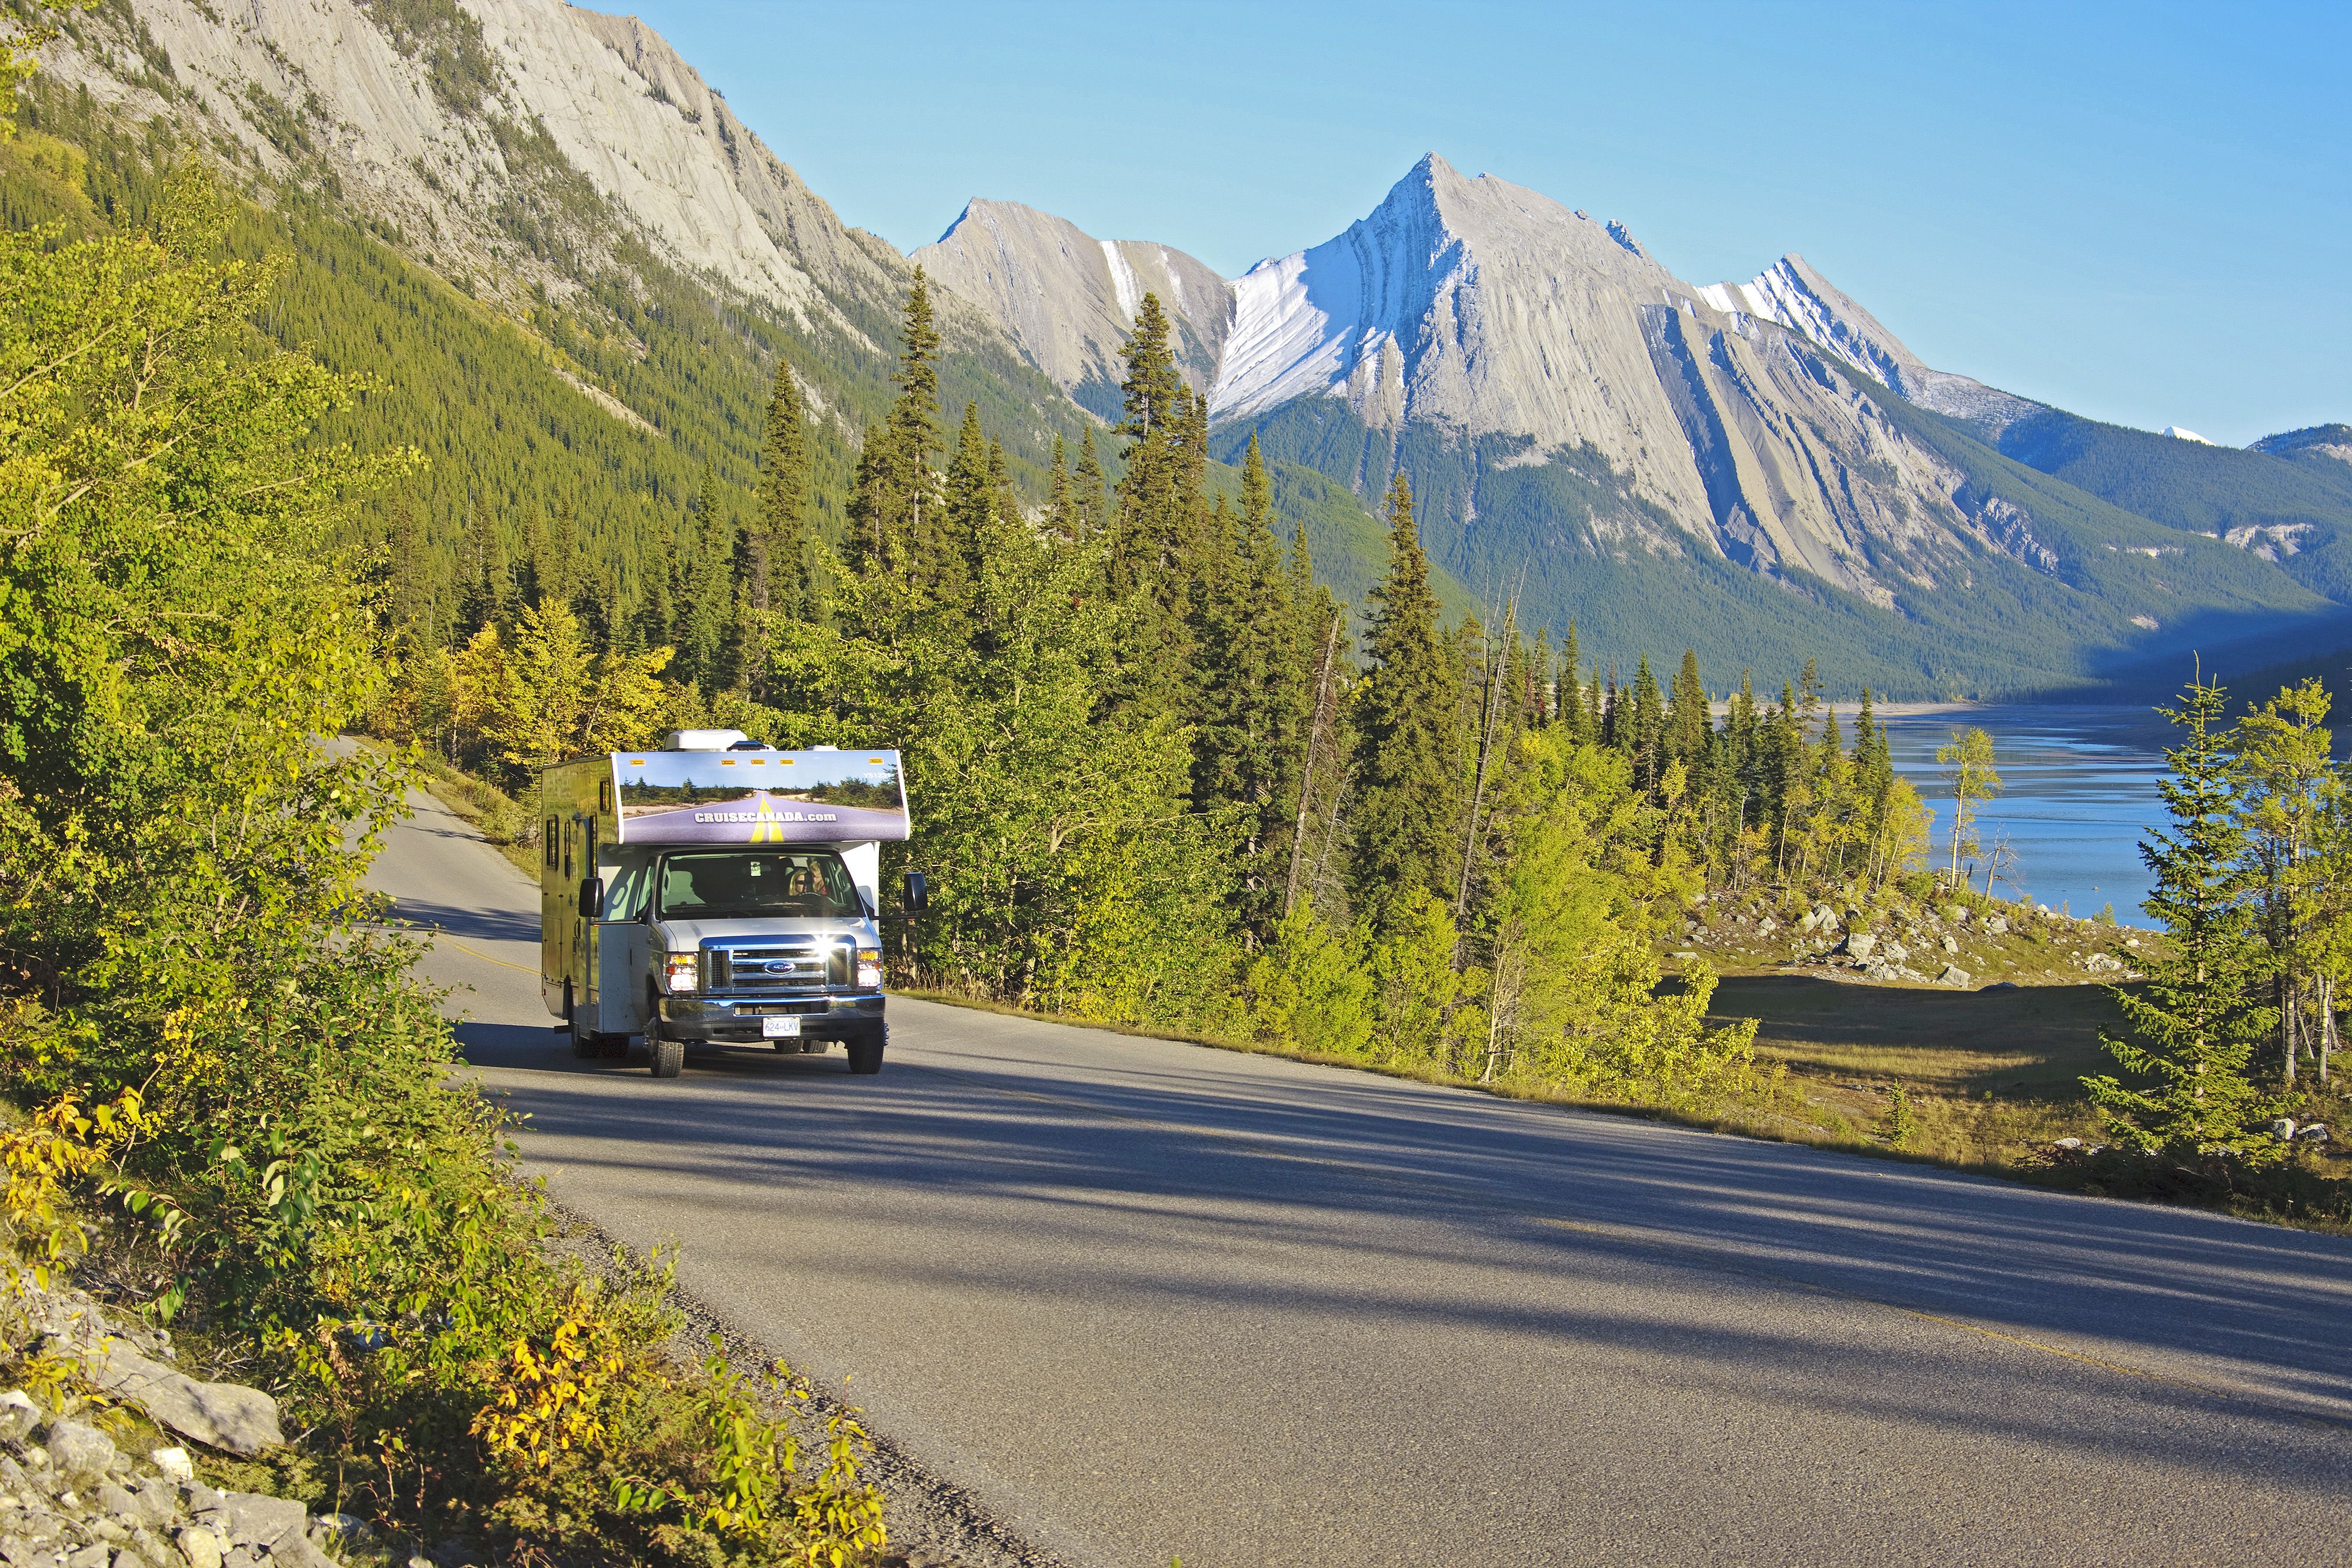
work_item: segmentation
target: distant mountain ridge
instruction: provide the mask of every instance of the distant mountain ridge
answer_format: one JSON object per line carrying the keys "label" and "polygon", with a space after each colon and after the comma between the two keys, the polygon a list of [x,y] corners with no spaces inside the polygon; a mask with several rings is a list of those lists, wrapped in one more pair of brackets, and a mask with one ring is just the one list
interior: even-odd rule
{"label": "distant mountain ridge", "polygon": [[[1524,594],[1523,613],[1557,626],[1571,618],[1604,648],[1657,647],[1665,630],[1730,658],[1799,659],[1818,643],[1847,674],[1951,695],[2021,685],[2065,686],[2192,637],[2210,646],[2263,637],[2352,602],[2352,570],[2338,570],[2333,538],[2352,517],[2320,479],[2285,480],[2278,459],[2169,440],[2160,453],[2096,426],[2120,462],[2070,459],[2053,433],[2092,423],[1925,362],[1864,308],[1793,253],[1747,282],[1691,286],[1666,271],[1629,231],[1491,176],[1465,177],[1430,153],[1363,219],[1324,245],[1261,263],[1225,286],[1231,310],[1202,303],[1204,268],[1185,256],[1188,370],[1209,380],[1216,449],[1229,457],[1254,434],[1278,457],[1308,465],[1372,497],[1400,467],[1412,476],[1432,553],[1465,583]],[[1050,357],[1024,315],[1000,317],[1025,355],[1076,395],[1117,374],[1111,337],[1133,325],[1107,287],[1096,252],[1113,248],[1046,214],[987,203],[992,233],[1016,209],[1025,234],[1054,225],[1057,246],[996,244],[982,289],[945,266],[942,283],[976,299],[1077,302],[1087,311],[1088,358]],[[2259,469],[2288,509],[2207,505]],[[1777,586],[1795,614],[1764,613],[1751,594],[1723,597],[1740,573]],[[2161,500],[2137,476],[2152,463],[2172,476]],[[1119,241],[1115,250],[1174,259],[1171,247]],[[980,203],[950,233],[968,252]],[[2056,484],[2020,485],[2011,463],[2039,469]]]}
{"label": "distant mountain ridge", "polygon": [[[54,75],[134,114],[191,124],[266,179],[299,183],[546,345],[548,365],[617,429],[593,442],[688,442],[740,484],[752,436],[737,411],[776,341],[786,341],[835,448],[850,446],[886,393],[898,303],[917,264],[940,285],[950,418],[976,400],[1032,487],[1054,437],[1117,415],[1120,348],[1147,291],[1170,313],[1184,373],[1211,398],[1213,453],[1230,462],[1255,434],[1271,459],[1336,482],[1314,494],[1327,537],[1361,553],[1363,510],[1399,469],[1412,476],[1432,555],[1478,599],[1519,596],[1523,623],[1578,627],[1604,657],[1698,647],[1717,675],[1822,658],[1832,681],[1926,697],[2069,687],[2115,665],[2321,622],[2352,601],[2351,440],[2296,432],[2247,453],[2114,430],[1924,363],[1883,323],[1795,253],[1745,282],[1694,286],[1669,273],[1627,228],[1429,154],[1344,234],[1229,280],[1172,246],[1100,238],[1018,202],[973,200],[939,240],[907,256],[841,221],[661,38],[638,22],[541,0],[250,0],[226,17],[198,0],[123,0],[118,8],[69,18]],[[685,402],[698,353],[724,362],[732,401],[722,415]],[[655,306],[681,288],[697,291],[716,334]],[[667,368],[661,403],[634,392],[627,358]],[[1350,558],[1340,575],[1361,583],[1377,562]]]}

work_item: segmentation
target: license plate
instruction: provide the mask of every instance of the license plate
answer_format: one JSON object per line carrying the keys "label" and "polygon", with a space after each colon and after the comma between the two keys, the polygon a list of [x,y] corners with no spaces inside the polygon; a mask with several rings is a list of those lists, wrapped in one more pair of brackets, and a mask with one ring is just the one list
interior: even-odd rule
{"label": "license plate", "polygon": [[768,1039],[797,1039],[802,1036],[801,1019],[793,1016],[765,1016],[761,1019],[762,1037]]}

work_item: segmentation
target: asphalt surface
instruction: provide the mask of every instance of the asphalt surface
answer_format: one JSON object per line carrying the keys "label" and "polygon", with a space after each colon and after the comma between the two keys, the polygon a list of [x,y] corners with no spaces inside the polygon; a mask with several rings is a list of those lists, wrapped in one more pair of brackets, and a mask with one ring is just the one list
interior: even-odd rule
{"label": "asphalt surface", "polygon": [[1418,1564],[2352,1562],[2352,1242],[2180,1211],[2085,1199],[1915,1167],[1531,1105],[1307,1065],[898,999],[882,1075],[851,1078],[842,1058],[738,1052],[656,1082],[643,1061],[576,1061],[537,999],[537,890],[437,805],[421,797],[373,873],[407,918],[442,931],[429,957],[479,1077],[528,1119],[523,1153],[560,1202],[632,1246],[676,1245],[680,1284],[738,1333],[865,1406],[877,1431],[1066,1562],[1091,1565]]}

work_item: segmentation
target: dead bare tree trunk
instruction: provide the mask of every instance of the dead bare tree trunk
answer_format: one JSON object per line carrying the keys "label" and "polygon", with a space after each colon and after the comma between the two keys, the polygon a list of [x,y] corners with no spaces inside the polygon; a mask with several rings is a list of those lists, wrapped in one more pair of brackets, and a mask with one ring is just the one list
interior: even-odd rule
{"label": "dead bare tree trunk", "polygon": [[1337,640],[1345,612],[1333,615],[1318,678],[1315,702],[1310,716],[1309,742],[1304,765],[1294,829],[1294,840],[1282,914],[1287,919],[1295,904],[1313,794],[1314,770],[1318,748],[1325,727],[1330,681],[1336,657]]}

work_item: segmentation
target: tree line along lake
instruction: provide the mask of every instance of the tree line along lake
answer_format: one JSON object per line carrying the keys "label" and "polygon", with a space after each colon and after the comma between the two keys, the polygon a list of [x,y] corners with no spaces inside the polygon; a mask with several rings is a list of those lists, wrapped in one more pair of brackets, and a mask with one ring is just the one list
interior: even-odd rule
{"label": "tree line along lake", "polygon": [[[2174,741],[2170,727],[2148,706],[2019,704],[1895,711],[1885,716],[1893,762],[1934,813],[1930,863],[1947,861],[1953,805],[1946,770],[1934,756],[1958,727],[1980,727],[1992,737],[2001,792],[1978,808],[1976,883],[1981,887],[1998,845],[2006,849],[1995,893],[2089,916],[2111,903],[2116,921],[2127,925],[2151,925],[2139,907],[2151,884],[2138,848],[2145,832],[2165,821],[2158,786],[2166,770],[2164,748]],[[1853,709],[1842,704],[1839,723],[1850,731]]]}

